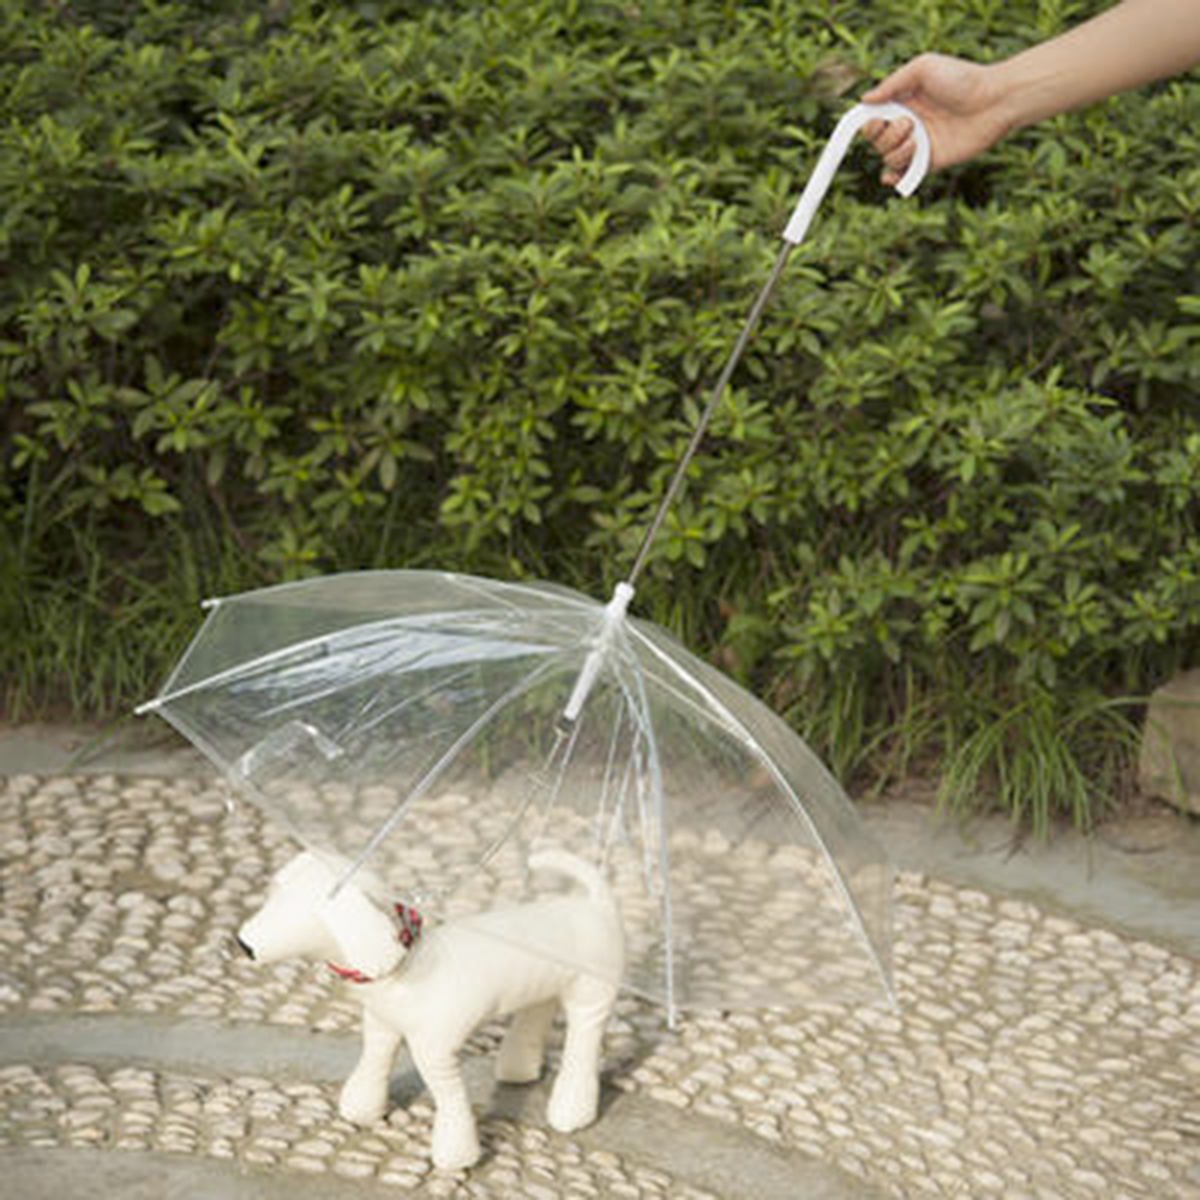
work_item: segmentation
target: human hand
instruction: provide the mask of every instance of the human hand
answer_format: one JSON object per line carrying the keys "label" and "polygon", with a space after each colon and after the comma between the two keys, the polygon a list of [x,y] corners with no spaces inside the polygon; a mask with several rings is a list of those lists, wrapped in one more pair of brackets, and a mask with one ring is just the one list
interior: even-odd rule
{"label": "human hand", "polygon": [[[1004,108],[1008,93],[996,68],[938,54],[922,54],[895,72],[861,97],[866,103],[903,102],[924,122],[931,142],[931,170],[968,160],[992,145],[1011,129],[1012,121]],[[915,147],[911,121],[898,120],[889,122],[871,121],[862,130],[884,161],[882,183],[894,187],[913,158]]]}

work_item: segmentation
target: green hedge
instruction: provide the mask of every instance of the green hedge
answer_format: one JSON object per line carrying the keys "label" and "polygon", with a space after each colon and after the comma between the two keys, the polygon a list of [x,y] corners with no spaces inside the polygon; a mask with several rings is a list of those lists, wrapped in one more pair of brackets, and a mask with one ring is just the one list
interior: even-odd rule
{"label": "green hedge", "polygon": [[[865,84],[924,47],[996,58],[1083,17],[1097,5],[1008,0],[762,3],[505,0],[485,5],[402,3],[79,3],[0,0],[0,621],[0,668],[10,713],[66,701],[77,711],[115,713],[150,691],[193,627],[200,597],[315,571],[404,564],[555,578],[602,596],[620,576],[776,247],[778,233],[833,122]],[[940,765],[961,795],[987,784],[1042,823],[1057,805],[1086,821],[1095,785],[1111,787],[1125,761],[1114,697],[1139,694],[1196,652],[1200,625],[1200,272],[1200,84],[1192,77],[1029,130],[971,166],[931,179],[911,202],[887,197],[865,152],[848,160],[771,308],[639,591],[640,612],[667,622],[790,714],[843,772]]]}

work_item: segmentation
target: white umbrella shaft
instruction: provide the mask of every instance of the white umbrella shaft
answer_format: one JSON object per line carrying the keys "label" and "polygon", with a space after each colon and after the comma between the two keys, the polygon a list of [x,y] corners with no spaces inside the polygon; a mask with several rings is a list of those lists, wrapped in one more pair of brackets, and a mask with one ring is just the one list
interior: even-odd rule
{"label": "white umbrella shaft", "polygon": [[604,620],[595,644],[589,652],[575,684],[561,719],[564,724],[571,725],[576,721],[597,678],[603,662],[611,647],[615,628],[622,622],[634,593],[634,589],[628,581],[617,584],[613,595],[605,609]]}

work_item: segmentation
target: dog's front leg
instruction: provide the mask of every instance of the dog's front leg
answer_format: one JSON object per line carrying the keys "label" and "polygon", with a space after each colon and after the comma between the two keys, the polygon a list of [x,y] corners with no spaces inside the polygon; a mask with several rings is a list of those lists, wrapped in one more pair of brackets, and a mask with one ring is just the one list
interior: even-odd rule
{"label": "dog's front leg", "polygon": [[473,1165],[479,1159],[480,1151],[475,1121],[458,1058],[459,1047],[446,1045],[439,1040],[409,1038],[409,1044],[414,1063],[433,1099],[435,1109],[432,1142],[432,1157],[435,1167],[442,1170],[463,1170]]}
{"label": "dog's front leg", "polygon": [[368,1009],[364,1008],[362,1027],[363,1040],[362,1051],[358,1064],[342,1088],[339,1103],[339,1113],[345,1119],[358,1124],[369,1124],[379,1120],[385,1115],[388,1105],[388,1090],[393,1064],[402,1039],[400,1034],[377,1019]]}

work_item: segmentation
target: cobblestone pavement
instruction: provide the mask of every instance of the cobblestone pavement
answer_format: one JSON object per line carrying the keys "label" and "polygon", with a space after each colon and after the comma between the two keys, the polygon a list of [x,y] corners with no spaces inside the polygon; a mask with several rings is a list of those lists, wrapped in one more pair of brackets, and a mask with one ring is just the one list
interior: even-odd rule
{"label": "cobblestone pavement", "polygon": [[[702,1173],[699,1149],[670,1154],[672,1138],[719,1147],[747,1181],[767,1165],[784,1174],[805,1161],[829,1165],[829,1197],[1200,1198],[1200,974],[1196,961],[1180,952],[1047,913],[1033,905],[902,872],[897,882],[895,968],[901,1011],[825,1006],[689,1018],[668,1034],[656,1008],[624,999],[607,1043],[606,1080],[611,1108],[587,1134],[568,1138],[545,1131],[537,1114],[487,1103],[480,1118],[486,1160],[467,1176],[438,1176],[427,1161],[431,1109],[422,1094],[410,1095],[378,1126],[359,1130],[336,1117],[337,1073],[238,1070],[236,1039],[255,1029],[276,1039],[348,1041],[358,1023],[351,995],[312,964],[266,968],[227,957],[228,935],[257,903],[265,880],[294,851],[290,842],[245,810],[227,813],[223,788],[209,780],[25,775],[0,781],[0,1154],[100,1150],[224,1160],[245,1172],[357,1182],[365,1194],[682,1197],[768,1195],[770,1189]],[[213,1031],[199,1067],[155,1055],[156,1033],[173,1025]],[[87,1053],[88,1039],[70,1034],[87,1028],[146,1029],[145,1048],[127,1057]],[[489,1026],[468,1047],[473,1088],[482,1087],[499,1031]],[[633,1112],[651,1137],[618,1137]],[[45,1054],[46,1031],[61,1031],[64,1050]]]}

